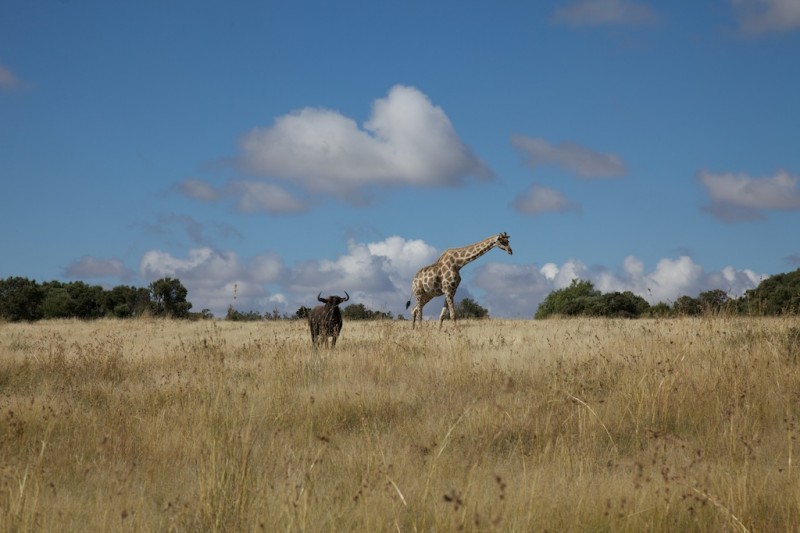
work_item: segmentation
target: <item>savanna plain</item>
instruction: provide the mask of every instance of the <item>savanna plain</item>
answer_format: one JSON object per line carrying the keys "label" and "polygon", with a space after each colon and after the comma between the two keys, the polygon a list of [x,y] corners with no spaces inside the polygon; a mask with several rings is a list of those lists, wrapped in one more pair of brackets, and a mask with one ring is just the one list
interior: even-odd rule
{"label": "savanna plain", "polygon": [[711,316],[691,319],[584,319],[463,321],[438,330],[433,320],[414,330],[404,321],[347,322],[335,349],[312,350],[307,325],[299,320],[254,322],[142,320],[58,321],[0,324],[0,531],[796,531],[800,522],[800,478],[797,437],[800,432],[800,317],[754,318]]}

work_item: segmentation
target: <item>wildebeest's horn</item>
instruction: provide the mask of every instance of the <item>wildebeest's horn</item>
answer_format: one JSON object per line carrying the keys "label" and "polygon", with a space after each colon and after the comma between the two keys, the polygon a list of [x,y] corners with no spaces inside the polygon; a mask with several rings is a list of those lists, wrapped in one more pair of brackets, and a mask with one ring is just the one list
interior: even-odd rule
{"label": "wildebeest's horn", "polygon": [[327,300],[322,298],[321,297],[321,290],[320,293],[318,295],[318,301],[325,303],[327,303]]}
{"label": "wildebeest's horn", "polygon": [[345,292],[344,290],[346,297],[344,300],[344,301],[348,301],[349,299],[349,295],[346,290]]}

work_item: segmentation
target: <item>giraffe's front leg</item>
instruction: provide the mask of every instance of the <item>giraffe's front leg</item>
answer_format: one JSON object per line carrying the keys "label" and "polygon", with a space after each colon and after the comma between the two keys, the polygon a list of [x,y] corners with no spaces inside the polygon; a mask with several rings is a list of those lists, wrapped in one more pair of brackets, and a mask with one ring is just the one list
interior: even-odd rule
{"label": "giraffe's front leg", "polygon": [[455,316],[454,299],[454,293],[446,293],[445,296],[445,303],[442,309],[440,316],[439,329],[441,329],[444,319],[445,313],[449,311],[450,317],[455,325],[456,320]]}
{"label": "giraffe's front leg", "polygon": [[454,269],[449,272],[449,281],[442,287],[445,298],[445,304],[442,310],[439,327],[441,329],[443,323],[445,311],[449,309],[450,317],[454,324],[456,320],[455,316],[454,299],[458,286],[461,280],[458,270]]}

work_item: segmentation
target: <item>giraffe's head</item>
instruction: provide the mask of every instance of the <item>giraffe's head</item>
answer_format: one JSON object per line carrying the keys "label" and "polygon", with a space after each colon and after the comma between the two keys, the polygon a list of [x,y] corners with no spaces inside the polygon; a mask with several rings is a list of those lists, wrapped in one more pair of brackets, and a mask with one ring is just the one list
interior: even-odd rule
{"label": "giraffe's head", "polygon": [[510,255],[514,254],[510,245],[509,240],[509,236],[506,232],[502,232],[504,233],[498,234],[495,238],[495,246],[505,251]]}

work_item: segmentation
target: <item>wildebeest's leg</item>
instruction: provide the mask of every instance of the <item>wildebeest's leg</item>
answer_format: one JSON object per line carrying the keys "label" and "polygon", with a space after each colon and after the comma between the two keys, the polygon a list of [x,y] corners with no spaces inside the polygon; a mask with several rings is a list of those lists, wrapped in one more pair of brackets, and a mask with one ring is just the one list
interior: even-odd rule
{"label": "wildebeest's leg", "polygon": [[310,321],[309,320],[309,325],[312,341],[312,345],[315,349],[317,346],[317,335],[316,333],[314,324]]}

